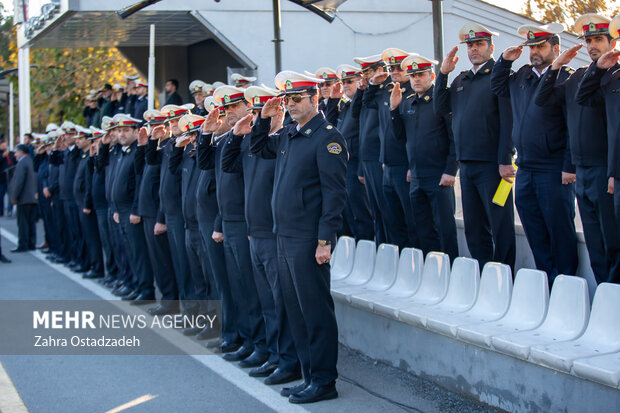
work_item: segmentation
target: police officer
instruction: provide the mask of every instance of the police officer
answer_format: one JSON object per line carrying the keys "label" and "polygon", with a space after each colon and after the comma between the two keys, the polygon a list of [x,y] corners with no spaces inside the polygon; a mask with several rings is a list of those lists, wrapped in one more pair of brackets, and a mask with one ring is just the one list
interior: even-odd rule
{"label": "police officer", "polygon": [[337,375],[338,336],[333,302],[330,292],[330,271],[331,247],[342,224],[342,213],[346,200],[346,171],[348,155],[344,138],[318,111],[317,85],[323,80],[284,70],[276,76],[275,85],[283,92],[286,106],[296,124],[279,134],[269,137],[267,119],[280,109],[281,98],[270,100],[262,110],[256,126],[257,130],[251,137],[251,152],[266,158],[277,158],[272,204],[274,219],[274,232],[277,236],[279,264],[278,272],[286,309],[302,369],[304,381],[296,386],[282,389],[281,394],[288,397],[291,403],[309,403],[338,397],[335,382]]}
{"label": "police officer", "polygon": [[[535,104],[535,92],[541,78],[559,53],[559,33],[563,31],[563,25],[556,23],[545,25],[526,25],[519,28],[518,33],[527,39],[522,45],[506,49],[491,71],[491,89],[497,96],[510,97],[513,115],[513,140],[516,145],[518,170],[515,183],[515,201],[537,268],[547,272],[551,284],[557,274],[575,274],[577,267],[577,244],[574,220],[575,211],[574,194],[574,168],[570,160],[570,150],[567,140],[566,120],[561,107],[542,107]],[[512,64],[521,54],[524,46],[530,46],[530,64],[525,65],[515,73],[510,72]],[[563,82],[570,74],[563,69],[557,81]]]}
{"label": "police officer", "polygon": [[34,165],[37,176],[37,187],[39,211],[44,223],[45,235],[45,240],[47,244],[47,248],[41,252],[52,254],[58,251],[59,243],[59,232],[53,214],[49,189],[47,189],[50,168],[49,163],[49,156],[52,148],[51,139],[44,133],[36,150],[36,155],[34,161]]}
{"label": "police officer", "polygon": [[146,164],[146,157],[152,156],[152,152],[157,150],[155,145],[148,145],[149,141],[148,130],[164,122],[167,118],[157,110],[148,110],[142,115],[147,124],[138,131],[138,145],[136,151],[135,164],[136,174],[141,176],[138,198],[138,215],[142,218],[147,250],[153,271],[156,284],[161,293],[160,304],[147,310],[152,315],[179,313],[177,286],[166,232],[155,234],[155,225],[165,223],[165,218],[160,206],[159,192],[160,182],[160,164],[152,163]]}
{"label": "police officer", "polygon": [[404,97],[400,88],[392,88],[390,105],[395,136],[405,137],[411,180],[410,198],[421,248],[425,254],[431,251],[444,251],[453,261],[458,255],[458,248],[456,226],[454,215],[455,202],[454,187],[458,167],[456,160],[450,115],[435,115],[432,99],[435,75],[432,68],[438,63],[418,55],[410,55],[402,61],[401,66],[409,76],[413,93]]}
{"label": "police officer", "polygon": [[133,112],[131,112],[132,116],[136,119],[143,119],[143,114],[147,109],[148,103],[147,99],[148,89],[149,85],[145,82],[141,81],[137,81],[135,89],[136,93],[136,99],[133,106]]}
{"label": "police officer", "polygon": [[[253,272],[247,225],[245,219],[245,207],[243,174],[239,172],[226,172],[222,170],[221,158],[213,163],[216,179],[218,204],[222,219],[223,241],[230,286],[233,299],[238,306],[236,310],[236,324],[243,343],[237,351],[225,355],[224,359],[230,361],[248,360],[242,366],[253,367],[262,365],[268,359],[268,352],[266,347],[265,328]],[[228,124],[232,126],[240,119],[246,116],[250,109],[244,97],[244,89],[228,86],[221,86],[214,91],[214,99],[217,105],[223,106]],[[211,112],[204,125],[203,133],[210,134],[219,129],[221,121],[215,112]],[[228,132],[222,139],[222,145],[232,138],[232,132]],[[215,154],[211,145],[212,159]]]}
{"label": "police officer", "polygon": [[[576,194],[587,248],[593,272],[598,284],[609,279],[620,279],[620,235],[614,213],[613,195],[608,192],[607,137],[605,113],[598,108],[580,105],[575,99],[578,86],[588,67],[582,67],[573,72],[565,66],[574,58],[582,45],[577,45],[566,50],[555,60],[539,84],[536,97],[536,104],[543,106],[558,106],[566,110],[570,149],[573,163],[576,167]],[[615,46],[609,34],[609,18],[595,14],[587,14],[578,18],[575,23],[575,30],[585,40],[590,58],[594,61]],[[569,70],[570,76],[564,83],[558,84],[557,80],[560,70]]]}
{"label": "police officer", "polygon": [[345,139],[349,156],[347,167],[347,202],[343,213],[344,223],[343,227],[349,229],[344,234],[354,236],[356,240],[364,239],[369,240],[374,240],[374,227],[367,194],[365,186],[360,182],[359,178],[362,174],[359,159],[359,140],[360,122],[359,115],[360,111],[353,109],[353,105],[361,107],[361,97],[362,93],[357,86],[361,76],[357,68],[347,64],[342,64],[336,70],[343,89],[343,95],[338,104],[338,115],[336,127]]}
{"label": "police officer", "polygon": [[[609,178],[607,192],[614,195],[614,201],[616,224],[620,223],[620,119],[617,115],[620,111],[620,99],[618,95],[620,88],[620,64],[618,60],[620,56],[620,51],[612,49],[601,56],[589,66],[578,88],[576,99],[578,103],[596,107],[599,111],[605,109],[608,140],[608,167],[607,174]],[[608,28],[610,37],[613,38],[612,44],[620,39],[620,16],[616,16],[610,23]],[[610,271],[608,282],[620,283],[619,273]],[[616,229],[620,234],[620,228]]]}
{"label": "police officer", "polygon": [[63,202],[60,198],[59,173],[61,163],[58,157],[59,150],[62,140],[60,137],[62,133],[58,126],[51,124],[46,128],[49,139],[53,140],[52,147],[49,156],[49,173],[46,187],[43,188],[44,195],[51,200],[51,204],[53,220],[57,228],[56,232],[58,236],[58,245],[53,246],[52,253],[48,257],[51,262],[66,264],[70,261],[70,240],[68,236],[69,231],[60,231],[60,228],[67,228],[65,221]]}
{"label": "police officer", "polygon": [[97,221],[93,207],[92,194],[92,185],[93,163],[90,156],[91,141],[88,139],[90,135],[90,129],[86,129],[78,126],[78,134],[76,138],[76,145],[80,151],[78,164],[73,185],[73,192],[78,210],[80,226],[84,239],[87,254],[86,261],[90,270],[81,277],[88,279],[103,278],[104,269],[101,244],[98,230]]}
{"label": "police officer", "polygon": [[[319,102],[319,111],[322,111],[328,122],[335,126],[337,124],[338,114],[338,104],[343,94],[343,91],[337,74],[335,70],[328,67],[320,67],[315,72],[314,77],[324,80],[319,86],[320,97]],[[306,74],[312,76],[308,71]],[[283,125],[287,125],[286,120]]]}
{"label": "police officer", "polygon": [[404,138],[397,139],[393,129],[390,110],[390,95],[393,87],[401,87],[405,96],[411,95],[412,91],[405,72],[401,68],[400,63],[409,54],[399,49],[389,48],[382,53],[382,59],[388,67],[389,73],[379,69],[370,81],[368,88],[363,97],[363,104],[368,107],[376,109],[379,117],[379,134],[381,141],[381,160],[383,168],[383,190],[387,205],[386,216],[390,233],[388,241],[401,247],[419,247],[409,194],[408,171],[408,162]]}
{"label": "police officer", "polygon": [[155,300],[153,280],[153,269],[146,253],[146,242],[144,234],[142,217],[138,214],[138,200],[140,180],[140,176],[136,174],[135,163],[138,129],[141,121],[127,115],[119,114],[112,119],[117,128],[121,147],[121,154],[118,160],[116,175],[111,189],[114,221],[120,225],[129,253],[129,262],[133,271],[135,291],[123,297],[123,300],[131,301],[131,305],[140,305],[147,304]]}
{"label": "police officer", "polygon": [[[286,383],[300,378],[299,363],[288,323],[280,285],[278,279],[277,247],[276,238],[273,232],[273,218],[271,206],[276,159],[265,159],[250,152],[250,141],[251,123],[254,117],[251,113],[237,122],[232,132],[232,136],[223,147],[221,163],[223,172],[243,172],[245,196],[245,213],[250,239],[250,249],[255,278],[255,282],[259,297],[266,330],[266,342],[269,356],[263,365],[250,371],[250,377],[267,377],[264,382],[269,385]],[[256,86],[251,86],[244,91],[245,101],[252,103],[252,109],[257,115],[267,101],[278,95],[278,91]],[[284,114],[282,109],[271,118],[270,135],[282,129]],[[245,365],[250,364],[247,359],[241,362]]]}
{"label": "police officer", "polygon": [[497,34],[480,24],[471,22],[464,25],[459,32],[459,40],[467,45],[467,54],[472,65],[471,69],[461,72],[448,87],[448,75],[456,68],[458,45],[450,51],[442,63],[434,89],[433,106],[438,115],[452,114],[452,129],[454,136],[457,159],[460,167],[460,181],[465,235],[470,253],[478,261],[481,268],[489,261],[502,262],[514,268],[516,252],[513,199],[511,191],[504,207],[491,202],[502,178],[512,183],[515,173],[512,163],[512,114],[509,98],[495,96],[491,90],[490,75],[495,63],[493,39]]}
{"label": "police officer", "polygon": [[207,92],[209,85],[204,82],[200,80],[195,80],[190,83],[189,88],[191,94],[195,102],[195,105],[191,112],[200,116],[207,116],[207,111],[205,108],[204,101],[208,94]]}
{"label": "police officer", "polygon": [[242,75],[238,73],[233,73],[230,77],[231,81],[234,87],[245,89],[253,85],[251,84],[257,80],[257,78],[255,77],[247,76],[247,77]]}

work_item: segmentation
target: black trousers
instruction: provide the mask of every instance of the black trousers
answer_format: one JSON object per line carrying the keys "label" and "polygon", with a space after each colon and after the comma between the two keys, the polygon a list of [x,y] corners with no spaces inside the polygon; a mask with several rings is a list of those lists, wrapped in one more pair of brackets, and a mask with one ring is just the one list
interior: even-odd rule
{"label": "black trousers", "polygon": [[91,210],[91,214],[86,214],[82,211],[79,211],[79,219],[85,245],[85,249],[87,254],[86,261],[89,268],[95,272],[103,273],[104,269],[101,242],[99,235],[97,220],[94,210]]}
{"label": "black trousers", "polygon": [[40,193],[39,206],[44,224],[46,242],[48,243],[48,247],[52,253],[58,254],[61,249],[60,235],[53,209],[51,200],[48,198],[42,198]]}
{"label": "black trousers", "polygon": [[207,300],[210,286],[206,275],[203,270],[203,260],[205,256],[202,245],[202,240],[198,228],[186,228],[185,233],[185,244],[191,276],[195,290],[195,295],[196,299],[202,301]]}
{"label": "black trousers", "polygon": [[490,162],[482,162],[462,161],[460,165],[460,178],[465,234],[469,251],[474,259],[478,260],[481,270],[488,261],[502,262],[514,268],[516,256],[516,245],[514,221],[513,195],[511,191],[504,207],[494,204],[492,200],[502,179],[499,173],[498,165]]}
{"label": "black trousers", "polygon": [[185,223],[182,215],[169,215],[165,215],[167,231],[167,237],[169,245],[179,298],[183,303],[184,309],[192,309],[196,306],[194,300],[196,299],[195,288],[190,271],[185,243]]}
{"label": "black trousers", "polygon": [[347,200],[343,215],[345,226],[350,233],[345,235],[352,235],[357,240],[363,239],[370,240],[374,240],[374,225],[369,203],[366,187],[359,181],[358,175],[359,163],[356,161],[350,161],[347,167],[346,187],[347,191]]}
{"label": "black trousers", "polygon": [[82,232],[79,220],[79,213],[75,201],[69,200],[64,200],[63,205],[64,208],[65,222],[67,226],[67,232],[69,236],[69,256],[72,261],[85,267],[89,265],[86,258],[86,250]]}
{"label": "black trousers", "polygon": [[377,161],[362,161],[362,165],[369,202],[372,211],[374,222],[374,228],[375,240],[378,245],[382,243],[388,242],[388,232],[387,223],[384,216],[387,214],[385,197],[383,190],[383,171],[381,163]]}
{"label": "black trousers", "polygon": [[154,235],[154,227],[156,223],[156,218],[142,216],[143,227],[146,244],[155,282],[162,295],[161,300],[178,300],[178,294],[173,265],[167,238],[167,234]]}
{"label": "black trousers", "polygon": [[613,196],[607,192],[608,186],[607,167],[603,166],[596,167],[576,167],[577,180],[575,186],[576,195],[583,228],[585,241],[594,275],[597,283],[606,282],[620,283],[620,221],[617,221],[614,212],[614,203]]}
{"label": "black trousers", "polygon": [[110,207],[108,210],[108,220],[111,240],[115,263],[119,270],[119,272],[116,279],[121,281],[130,287],[134,289],[133,280],[133,272],[129,263],[128,254],[129,256],[129,247],[126,240],[122,232],[121,225],[113,220],[113,212]]}
{"label": "black trousers", "polygon": [[36,239],[36,228],[37,204],[21,204],[17,206],[18,243],[18,249],[22,249],[26,250],[31,249],[35,249]]}
{"label": "black trousers", "polygon": [[142,221],[138,224],[133,224],[129,222],[130,214],[127,210],[119,213],[121,229],[127,243],[129,252],[129,262],[134,275],[134,284],[139,293],[147,295],[154,294],[154,281],[152,268],[148,256]]}
{"label": "black trousers", "polygon": [[58,236],[59,245],[54,246],[54,252],[61,257],[68,260],[70,259],[70,240],[64,213],[64,202],[58,198],[52,200],[51,206],[52,208],[52,213]]}
{"label": "black trousers", "polygon": [[115,256],[111,241],[110,228],[108,218],[108,207],[104,208],[100,208],[95,210],[99,234],[103,252],[104,265],[108,274],[115,276],[119,273],[119,269],[115,260]]}
{"label": "black trousers", "polygon": [[287,314],[305,382],[320,385],[327,385],[337,379],[338,333],[333,301],[330,291],[330,264],[319,265],[315,258],[317,239],[305,239],[277,236],[278,256],[278,273]]}
{"label": "black trousers", "polygon": [[389,216],[387,221],[389,222],[388,227],[390,242],[399,246],[399,250],[405,247],[419,247],[419,243],[414,220],[409,193],[409,184],[406,180],[408,168],[406,165],[390,166],[386,165],[383,172],[383,190],[387,207],[386,212]]}

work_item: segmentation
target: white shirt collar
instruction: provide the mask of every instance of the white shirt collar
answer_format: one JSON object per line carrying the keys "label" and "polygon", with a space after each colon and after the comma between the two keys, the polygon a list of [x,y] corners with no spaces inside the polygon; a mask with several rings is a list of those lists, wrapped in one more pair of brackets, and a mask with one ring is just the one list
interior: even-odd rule
{"label": "white shirt collar", "polygon": [[543,69],[542,73],[539,73],[537,69],[534,67],[533,66],[532,71],[536,74],[538,78],[542,77],[544,75],[551,65],[549,65]]}
{"label": "white shirt collar", "polygon": [[70,151],[72,151],[75,147],[75,145],[71,145],[68,149]]}

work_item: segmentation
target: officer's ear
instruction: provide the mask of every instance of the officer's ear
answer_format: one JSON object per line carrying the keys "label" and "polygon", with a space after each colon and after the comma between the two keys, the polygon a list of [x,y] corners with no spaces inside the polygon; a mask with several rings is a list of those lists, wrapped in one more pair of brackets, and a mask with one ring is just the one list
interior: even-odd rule
{"label": "officer's ear", "polygon": [[311,96],[311,101],[314,106],[318,106],[318,93],[317,95],[316,93]]}
{"label": "officer's ear", "polygon": [[490,49],[491,55],[494,53],[494,44],[491,42],[489,42]]}
{"label": "officer's ear", "polygon": [[617,44],[615,39],[611,41],[610,44],[611,49],[615,49],[616,48],[616,44]]}
{"label": "officer's ear", "polygon": [[436,77],[435,72],[431,70],[430,73],[431,77],[431,81],[434,82]]}

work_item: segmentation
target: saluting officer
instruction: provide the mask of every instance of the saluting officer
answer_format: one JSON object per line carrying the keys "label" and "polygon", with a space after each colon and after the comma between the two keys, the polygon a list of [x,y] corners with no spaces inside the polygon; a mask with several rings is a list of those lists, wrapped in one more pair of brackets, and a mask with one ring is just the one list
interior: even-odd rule
{"label": "saluting officer", "polygon": [[286,106],[296,124],[270,138],[268,120],[279,109],[282,99],[274,98],[265,104],[255,127],[257,131],[251,135],[251,152],[266,158],[276,158],[276,166],[272,205],[279,263],[278,272],[286,309],[302,369],[304,381],[296,386],[282,389],[281,394],[288,397],[291,403],[309,403],[338,397],[335,383],[337,377],[338,337],[333,301],[330,292],[330,262],[332,245],[342,224],[342,213],[346,200],[346,172],[348,155],[345,140],[335,127],[328,123],[318,109],[317,85],[323,80],[284,70],[275,77],[275,84],[283,93]]}
{"label": "saluting officer", "polygon": [[426,254],[431,251],[444,251],[453,261],[458,255],[458,249],[456,225],[454,216],[455,202],[454,186],[458,169],[451,126],[451,115],[435,115],[432,99],[435,75],[433,68],[438,62],[413,54],[403,60],[401,66],[409,76],[413,93],[403,97],[400,87],[392,89],[390,105],[395,135],[400,139],[405,138],[411,179],[410,188],[410,197],[421,249]]}
{"label": "saluting officer", "polygon": [[[605,282],[609,279],[620,279],[620,235],[614,213],[613,195],[608,192],[608,174],[607,158],[608,140],[606,126],[605,112],[599,108],[581,105],[575,100],[578,86],[586,71],[588,66],[579,68],[574,72],[566,66],[577,54],[581,44],[565,50],[553,63],[539,84],[536,97],[536,104],[543,106],[559,106],[566,110],[570,149],[573,163],[576,167],[576,194],[587,248],[592,269],[597,283]],[[609,18],[595,14],[587,14],[577,18],[574,31],[584,37],[590,58],[595,61],[616,45],[609,34]],[[562,83],[556,82],[561,69],[571,73],[569,78]]]}
{"label": "saluting officer", "polygon": [[[595,107],[599,110],[605,109],[608,140],[608,165],[607,174],[609,178],[607,192],[614,195],[614,201],[616,224],[616,230],[620,234],[620,193],[620,116],[617,115],[620,111],[620,64],[618,60],[620,56],[620,50],[610,50],[593,62],[587,70],[578,88],[576,99],[578,103]],[[616,16],[609,25],[609,34],[614,42],[620,41],[620,16]],[[610,271],[608,282],[620,283],[620,277],[617,271]]]}
{"label": "saluting officer", "polygon": [[238,88],[246,89],[251,86],[252,86],[253,81],[254,83],[257,79],[258,78],[249,76],[247,77],[242,75],[238,73],[233,73],[230,78],[233,85],[234,86]]}
{"label": "saluting officer", "polygon": [[147,110],[143,115],[146,125],[139,129],[134,167],[137,175],[141,176],[138,197],[138,207],[137,211],[142,220],[148,255],[151,263],[155,282],[161,293],[160,304],[147,310],[152,315],[179,313],[178,304],[174,301],[179,299],[176,281],[168,239],[166,232],[155,233],[155,225],[160,224],[165,224],[165,216],[160,207],[159,189],[160,185],[160,163],[147,163],[146,158],[153,155],[156,150],[156,145],[149,144],[149,131],[165,122],[166,116],[155,110]]}
{"label": "saluting officer", "polygon": [[[518,170],[515,183],[515,201],[537,268],[547,272],[551,284],[558,274],[575,274],[577,267],[577,244],[574,220],[575,213],[574,186],[575,177],[568,142],[565,116],[561,107],[542,107],[535,104],[535,92],[541,78],[559,53],[559,34],[565,27],[557,22],[546,25],[526,25],[519,28],[518,33],[527,39],[522,45],[506,49],[491,71],[491,89],[497,96],[510,97],[513,115],[513,140],[516,145]],[[530,64],[525,65],[515,73],[510,72],[512,64],[521,54],[524,46],[530,46]],[[568,71],[562,70],[557,82],[563,82],[569,75]]]}
{"label": "saluting officer", "polygon": [[143,113],[147,110],[148,104],[147,97],[149,84],[143,81],[137,81],[135,86],[136,94],[136,99],[133,106],[133,112],[131,112],[132,116],[136,119],[143,119]]}
{"label": "saluting officer", "polygon": [[51,201],[53,220],[56,223],[59,245],[55,246],[50,261],[65,264],[70,261],[70,239],[68,231],[61,231],[60,228],[67,228],[65,219],[63,202],[60,196],[60,177],[59,173],[61,164],[58,150],[61,146],[62,138],[62,130],[54,124],[49,124],[46,129],[49,138],[53,140],[52,149],[49,155],[49,173],[47,185],[43,190],[49,197]]}
{"label": "saluting officer", "polygon": [[[273,227],[273,216],[271,206],[276,159],[265,159],[250,152],[250,139],[251,125],[254,115],[249,114],[237,122],[232,132],[232,137],[223,145],[221,163],[223,172],[243,172],[245,196],[245,213],[250,239],[250,249],[256,284],[266,331],[266,343],[269,356],[265,363],[248,372],[251,377],[267,377],[264,382],[269,385],[286,383],[300,378],[299,363],[288,323],[280,285],[278,278],[277,245]],[[278,91],[256,86],[251,86],[244,91],[245,100],[251,103],[253,112],[258,114],[267,101],[278,95]],[[281,109],[271,120],[270,135],[282,129],[284,113]],[[245,367],[250,365],[247,359],[240,363]]]}
{"label": "saluting officer", "polygon": [[406,72],[400,68],[401,63],[409,53],[395,48],[388,48],[382,54],[382,59],[388,68],[389,72],[379,70],[370,80],[369,86],[363,97],[363,104],[368,107],[377,109],[379,120],[379,134],[381,141],[381,160],[383,168],[383,190],[386,201],[386,210],[390,242],[401,247],[419,247],[409,194],[408,171],[408,161],[404,138],[397,139],[392,125],[390,109],[390,96],[393,87],[400,87],[406,89],[402,92],[407,96],[411,94],[412,90],[406,76]]}
{"label": "saluting officer", "polygon": [[[337,124],[338,112],[338,103],[343,94],[338,75],[336,71],[328,67],[320,67],[315,72],[314,76],[325,81],[319,85],[320,98],[318,108],[324,115],[328,122],[335,126]],[[307,75],[312,76],[312,73],[306,72]],[[284,122],[285,126],[288,122]]]}
{"label": "saluting officer", "polygon": [[362,174],[359,158],[360,111],[362,102],[362,91],[357,86],[361,76],[357,68],[347,64],[342,64],[336,70],[343,89],[343,95],[338,104],[338,115],[336,127],[345,139],[349,156],[347,167],[347,200],[343,214],[343,234],[351,235],[357,240],[363,239],[374,240],[374,227],[367,194],[365,186],[360,182],[359,178]]}
{"label": "saluting officer", "polygon": [[207,111],[205,108],[204,101],[207,96],[206,88],[207,90],[208,86],[206,83],[200,80],[195,80],[190,83],[189,87],[190,93],[194,99],[195,105],[191,112],[200,116],[207,116]]}
{"label": "saluting officer", "polygon": [[448,87],[448,76],[456,67],[458,46],[454,47],[445,58],[438,73],[433,95],[434,110],[439,115],[452,114],[452,128],[457,158],[460,168],[460,181],[465,235],[470,253],[479,263],[481,268],[489,261],[502,262],[514,268],[516,252],[513,199],[511,191],[504,207],[491,202],[502,179],[512,183],[515,173],[512,160],[513,149],[512,138],[512,112],[509,98],[496,96],[491,90],[490,74],[495,64],[493,37],[498,35],[479,23],[469,22],[459,30],[459,41],[466,44],[468,57],[472,65],[471,69],[461,72]]}

